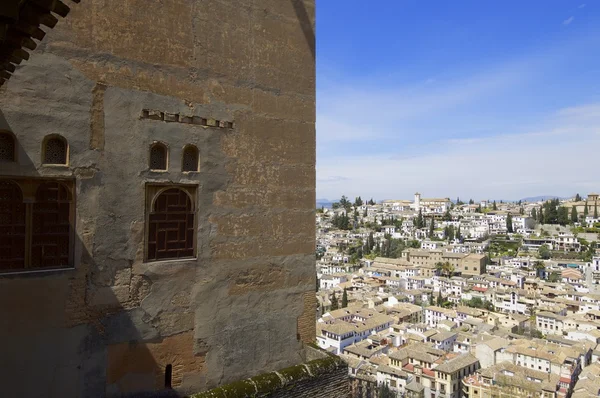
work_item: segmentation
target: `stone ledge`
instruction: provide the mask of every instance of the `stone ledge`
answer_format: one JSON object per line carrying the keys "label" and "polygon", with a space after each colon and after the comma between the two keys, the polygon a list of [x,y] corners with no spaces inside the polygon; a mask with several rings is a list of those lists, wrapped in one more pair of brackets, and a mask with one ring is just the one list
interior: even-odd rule
{"label": "stone ledge", "polygon": [[155,120],[159,121],[179,123],[203,126],[204,127],[209,127],[227,129],[234,129],[234,122],[230,121],[218,120],[199,116],[187,115],[176,113],[172,113],[148,109],[143,109],[139,119]]}
{"label": "stone ledge", "polygon": [[312,380],[317,380],[325,375],[332,373],[342,368],[347,366],[339,357],[324,351],[311,344],[305,347],[307,352],[307,357],[317,358],[305,363],[280,370],[263,374],[247,379],[235,382],[207,391],[191,395],[190,398],[226,398],[267,397],[286,390],[292,390],[297,385],[302,382],[309,382]]}

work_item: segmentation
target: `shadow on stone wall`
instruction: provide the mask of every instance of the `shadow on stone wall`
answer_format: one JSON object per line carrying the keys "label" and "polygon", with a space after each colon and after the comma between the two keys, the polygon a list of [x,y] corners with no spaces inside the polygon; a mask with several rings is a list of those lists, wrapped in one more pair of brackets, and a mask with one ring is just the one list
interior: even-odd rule
{"label": "shadow on stone wall", "polygon": [[[95,247],[94,232],[88,229],[90,203],[85,199],[88,191],[102,184],[102,173],[98,170],[92,178],[80,178],[76,175],[69,176],[65,168],[49,169],[40,174],[25,148],[34,145],[26,131],[14,131],[0,110],[0,130],[12,131],[17,138],[18,158],[16,164],[0,163],[0,179],[47,178],[54,176],[60,179],[76,178],[74,186],[77,211],[73,247],[75,269],[48,270],[37,272],[8,273],[0,274],[0,310],[3,320],[0,335],[2,350],[0,357],[1,380],[5,397],[177,397],[182,395],[167,387],[169,383],[175,384],[175,380],[169,380],[167,365],[178,366],[170,363],[170,344],[163,345],[165,340],[149,322],[151,318],[139,305],[152,284],[150,278],[132,276],[131,261],[122,263],[122,267],[110,267],[95,259],[94,253],[89,251]],[[174,377],[178,369],[173,369]]]}

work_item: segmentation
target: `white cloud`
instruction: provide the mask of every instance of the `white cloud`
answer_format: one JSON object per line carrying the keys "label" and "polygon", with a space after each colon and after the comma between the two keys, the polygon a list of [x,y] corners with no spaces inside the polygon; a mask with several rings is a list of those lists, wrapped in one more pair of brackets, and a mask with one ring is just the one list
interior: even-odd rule
{"label": "white cloud", "polygon": [[598,190],[597,168],[593,167],[600,144],[600,103],[564,109],[548,117],[546,121],[536,129],[520,134],[507,134],[486,138],[454,140],[432,143],[427,147],[433,150],[413,157],[399,157],[391,155],[372,155],[338,156],[320,159],[317,168],[317,196],[334,199],[345,193],[348,197],[372,196],[378,199],[395,198],[409,199],[414,191],[419,191],[430,197],[442,196],[483,199],[480,195],[485,195],[489,198],[516,199],[532,195],[571,195],[575,189],[582,193]]}
{"label": "white cloud", "polygon": [[332,90],[320,89],[318,96],[317,123],[317,137],[319,146],[341,141],[364,141],[396,135],[398,130],[403,128],[404,124],[412,120],[424,117],[438,111],[451,109],[492,93],[497,93],[505,88],[522,82],[537,70],[537,62],[527,59],[510,63],[461,79],[434,84],[428,81],[413,86],[393,87],[385,86],[385,82],[378,82],[377,86],[369,87],[356,82],[351,86],[334,86]]}
{"label": "white cloud", "polygon": [[581,4],[577,7],[580,9],[585,8],[586,4],[584,3],[582,4]]}
{"label": "white cloud", "polygon": [[575,18],[572,16],[562,22],[562,24],[566,26],[566,25],[570,25],[574,20]]}

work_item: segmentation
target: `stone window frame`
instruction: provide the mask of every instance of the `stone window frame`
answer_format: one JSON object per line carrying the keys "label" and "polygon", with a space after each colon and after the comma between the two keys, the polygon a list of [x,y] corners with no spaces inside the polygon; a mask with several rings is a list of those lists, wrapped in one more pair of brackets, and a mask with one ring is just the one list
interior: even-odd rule
{"label": "stone window frame", "polygon": [[[182,151],[181,160],[181,171],[184,173],[195,173],[200,171],[200,155],[199,150],[197,146],[193,144],[187,144],[183,147]],[[194,170],[186,170],[185,167],[185,160],[186,152],[190,150],[192,150],[195,152],[194,154],[196,158],[196,166]]]}
{"label": "stone window frame", "polygon": [[[144,263],[160,263],[178,261],[185,261],[196,260],[198,256],[198,211],[197,198],[199,186],[196,184],[165,183],[147,182],[145,186],[144,240]],[[173,188],[181,190],[187,194],[191,202],[194,219],[193,222],[193,252],[192,256],[174,258],[154,259],[149,258],[149,245],[150,223],[150,217],[156,201],[161,194]]]}
{"label": "stone window frame", "polygon": [[[63,136],[59,134],[50,134],[45,136],[42,142],[41,155],[41,163],[43,166],[62,167],[68,167],[70,163],[70,147],[67,139]],[[60,140],[65,148],[65,163],[46,163],[46,157],[47,145],[49,140]]]}
{"label": "stone window frame", "polygon": [[[169,145],[162,141],[153,141],[149,147],[148,154],[148,169],[153,172],[161,173],[164,172],[168,172],[169,167],[170,155],[170,150]],[[154,148],[161,148],[164,150],[164,154],[165,160],[164,169],[158,169],[152,167],[152,152]]]}
{"label": "stone window frame", "polygon": [[0,163],[17,163],[18,159],[17,140],[15,135],[12,131],[8,130],[0,130],[0,136],[5,136],[12,140],[13,150],[13,155],[11,160],[1,160],[0,158]]}
{"label": "stone window frame", "polygon": [[[75,229],[76,221],[76,199],[75,180],[66,178],[48,178],[26,177],[4,176],[0,176],[0,181],[5,181],[13,183],[19,188],[25,209],[25,256],[23,268],[17,268],[0,270],[0,275],[11,274],[18,274],[35,273],[74,269],[75,267],[75,258],[74,254],[76,233]],[[32,260],[34,244],[33,237],[35,233],[34,226],[34,218],[35,204],[38,203],[38,197],[39,189],[44,185],[50,183],[55,183],[60,185],[67,190],[69,207],[68,258],[67,264],[51,267],[38,267],[32,266]]]}

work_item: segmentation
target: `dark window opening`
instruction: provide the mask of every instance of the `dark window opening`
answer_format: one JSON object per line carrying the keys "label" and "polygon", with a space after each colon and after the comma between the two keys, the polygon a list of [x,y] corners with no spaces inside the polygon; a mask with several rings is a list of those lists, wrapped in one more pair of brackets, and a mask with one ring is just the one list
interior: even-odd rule
{"label": "dark window opening", "polygon": [[167,148],[164,144],[160,143],[155,143],[150,150],[150,159],[149,166],[151,170],[167,170],[167,163],[168,155]]}
{"label": "dark window opening", "polygon": [[0,179],[0,271],[13,271],[69,267],[72,262],[72,255],[74,224],[73,182],[69,181],[56,181],[41,179],[17,179]]}
{"label": "dark window opening", "polygon": [[187,192],[179,188],[173,188],[162,191],[152,199],[152,204],[148,219],[148,238],[147,257],[148,261],[153,261],[169,259],[189,258],[194,256],[195,226],[195,215],[190,196]]}
{"label": "dark window opening", "polygon": [[198,171],[198,150],[194,145],[189,145],[184,148],[182,160],[182,171],[189,172],[193,172]]}
{"label": "dark window opening", "polygon": [[70,210],[71,202],[69,193],[65,186],[55,182],[42,184],[38,189],[36,195],[36,201],[33,207],[33,225],[31,263],[34,268],[67,266],[69,262],[70,230]]}
{"label": "dark window opening", "polygon": [[172,388],[172,365],[170,364],[168,364],[165,369],[165,388],[170,389]]}
{"label": "dark window opening", "polygon": [[18,185],[10,181],[0,181],[0,270],[20,269],[25,267],[26,216],[26,210],[21,191]]}
{"label": "dark window opening", "polygon": [[12,134],[3,132],[4,133],[0,133],[0,162],[15,162],[15,150],[16,146],[15,144],[15,140]]}
{"label": "dark window opening", "polygon": [[67,164],[68,150],[66,141],[61,137],[52,137],[46,139],[44,144],[43,155],[44,156],[43,161],[44,164],[65,165]]}

